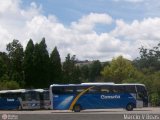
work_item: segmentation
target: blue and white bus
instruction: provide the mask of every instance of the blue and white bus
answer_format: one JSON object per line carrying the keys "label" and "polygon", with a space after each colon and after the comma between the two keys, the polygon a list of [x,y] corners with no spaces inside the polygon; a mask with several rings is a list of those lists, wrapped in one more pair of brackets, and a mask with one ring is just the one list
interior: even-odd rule
{"label": "blue and white bus", "polygon": [[54,84],[50,86],[50,95],[51,105],[51,109],[60,110],[72,110],[76,112],[80,112],[81,110],[88,109],[97,109],[116,108],[124,108],[129,111],[132,111],[134,107],[135,108],[144,107],[148,105],[148,97],[145,85],[141,84],[123,84],[105,83],[84,83],[80,84]]}
{"label": "blue and white bus", "polygon": [[[45,108],[48,109],[50,107],[49,103],[50,105],[48,98],[49,100],[49,94],[46,90],[42,89],[18,89],[16,90],[4,90],[0,91],[0,109],[8,109],[12,110],[10,109],[27,110],[31,110],[31,109],[33,110]],[[42,100],[41,98],[42,95]]]}

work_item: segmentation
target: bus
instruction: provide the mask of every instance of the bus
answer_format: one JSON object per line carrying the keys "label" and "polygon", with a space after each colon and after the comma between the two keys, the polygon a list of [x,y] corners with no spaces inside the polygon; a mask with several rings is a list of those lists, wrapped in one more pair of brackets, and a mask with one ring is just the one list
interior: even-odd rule
{"label": "bus", "polygon": [[21,109],[26,110],[24,109],[28,110],[26,109],[32,110],[30,109],[34,110],[42,108],[40,106],[40,91],[44,90],[42,89],[24,89],[26,90],[22,91],[20,98],[19,96],[20,100],[19,98],[21,105]]}
{"label": "bus", "polygon": [[148,95],[144,84],[124,84],[104,83],[83,83],[79,84],[56,84],[50,85],[50,91],[51,109],[58,110],[71,110],[75,112],[80,112],[81,110],[90,109],[97,109],[116,108],[123,108],[127,110],[128,111],[132,111],[134,107],[135,108],[147,107],[148,105]]}
{"label": "bus", "polygon": [[[32,110],[30,109],[34,110],[43,108],[45,108],[41,106],[41,100],[40,96],[42,92],[43,93],[44,90],[42,89],[19,89],[15,90],[4,90],[0,91],[0,109],[10,109],[27,110]],[[45,96],[47,96],[46,94]]]}
{"label": "bus", "polygon": [[50,103],[49,90],[47,89],[42,89],[44,90],[40,91],[40,99],[41,107],[39,108],[44,109],[50,109],[50,105],[51,101]]}
{"label": "bus", "polygon": [[23,91],[23,89],[18,89],[20,90],[4,90],[0,91],[0,109],[7,110],[17,109],[21,109],[21,105],[19,97],[21,96],[21,91]]}

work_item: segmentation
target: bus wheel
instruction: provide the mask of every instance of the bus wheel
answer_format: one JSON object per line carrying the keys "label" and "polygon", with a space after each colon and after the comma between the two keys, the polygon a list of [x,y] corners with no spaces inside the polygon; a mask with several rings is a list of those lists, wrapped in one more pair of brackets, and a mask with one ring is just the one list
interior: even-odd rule
{"label": "bus wheel", "polygon": [[128,111],[132,111],[134,106],[132,105],[134,104],[129,103],[128,105],[127,103],[126,110]]}
{"label": "bus wheel", "polygon": [[77,105],[74,106],[73,109],[74,112],[80,112],[81,110],[81,106],[77,104]]}

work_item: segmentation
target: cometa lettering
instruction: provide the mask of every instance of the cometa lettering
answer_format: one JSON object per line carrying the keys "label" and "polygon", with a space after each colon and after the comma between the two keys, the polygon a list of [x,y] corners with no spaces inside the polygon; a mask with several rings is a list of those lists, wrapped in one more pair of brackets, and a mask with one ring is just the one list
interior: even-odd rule
{"label": "cometa lettering", "polygon": [[101,95],[101,99],[120,99],[120,95],[113,95],[111,96]]}
{"label": "cometa lettering", "polygon": [[9,99],[7,98],[8,103],[9,102],[13,102],[15,100],[13,99]]}

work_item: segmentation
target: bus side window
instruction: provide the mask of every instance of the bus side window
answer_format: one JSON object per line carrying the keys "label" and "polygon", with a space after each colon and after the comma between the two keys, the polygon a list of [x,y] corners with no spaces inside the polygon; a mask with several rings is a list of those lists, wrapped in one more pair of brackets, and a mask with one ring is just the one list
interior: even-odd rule
{"label": "bus side window", "polygon": [[76,88],[76,93],[78,94],[84,91],[89,87],[85,86],[79,86],[77,87]]}
{"label": "bus side window", "polygon": [[74,92],[74,87],[64,87],[64,93],[67,94],[73,94]]}
{"label": "bus side window", "polygon": [[113,89],[113,93],[125,93],[125,91],[124,86],[114,86]]}
{"label": "bus side window", "polygon": [[1,98],[5,98],[5,94],[3,92],[1,95]]}
{"label": "bus side window", "polygon": [[93,93],[91,94],[100,93],[100,87],[96,86],[93,87],[88,90],[88,93]]}
{"label": "bus side window", "polygon": [[53,94],[64,94],[64,87],[53,87],[52,90]]}
{"label": "bus side window", "polygon": [[7,93],[3,95],[6,95],[4,97],[9,99],[13,97],[12,96],[10,92]]}
{"label": "bus side window", "polygon": [[136,93],[135,85],[129,85],[125,86],[125,92],[128,93]]}
{"label": "bus side window", "polygon": [[107,93],[111,93],[112,91],[110,86],[102,86],[101,89],[101,93],[106,94]]}

